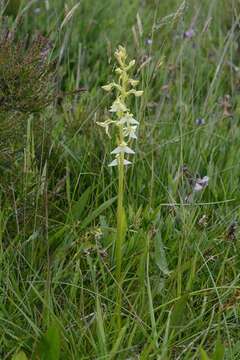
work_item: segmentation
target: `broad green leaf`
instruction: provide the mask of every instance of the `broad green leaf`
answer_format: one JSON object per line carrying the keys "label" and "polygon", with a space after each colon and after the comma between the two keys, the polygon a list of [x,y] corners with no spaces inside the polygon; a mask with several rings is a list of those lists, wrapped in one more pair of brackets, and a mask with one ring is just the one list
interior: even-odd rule
{"label": "broad green leaf", "polygon": [[45,335],[43,335],[42,339],[39,346],[39,355],[41,360],[59,360],[60,356],[60,332],[59,327],[57,323],[53,323],[48,329]]}
{"label": "broad green leaf", "polygon": [[155,241],[155,260],[156,264],[161,271],[166,275],[170,274],[169,273],[169,271],[166,256],[164,246],[162,242],[162,240],[160,231],[159,229],[154,239]]}
{"label": "broad green leaf", "polygon": [[117,197],[115,197],[108,200],[101,205],[95,210],[88,215],[83,221],[81,225],[81,229],[83,230],[86,227],[97,217],[105,210],[108,208],[116,201]]}
{"label": "broad green leaf", "polygon": [[9,0],[6,10],[6,15],[11,16],[16,16],[18,12],[20,6],[21,0]]}
{"label": "broad green leaf", "polygon": [[13,356],[12,360],[28,360],[27,357],[23,351],[20,351],[20,352]]}
{"label": "broad green leaf", "polygon": [[121,344],[124,340],[126,335],[126,331],[129,325],[130,324],[128,324],[121,328],[121,329],[119,333],[118,334],[115,344],[113,344],[113,346],[109,355],[108,354],[110,360],[116,359],[117,353],[118,355],[119,348]]}
{"label": "broad green leaf", "polygon": [[233,357],[234,355],[234,359],[237,359],[237,355],[239,358],[240,352],[240,341],[237,341],[235,344],[234,343],[230,352],[230,349],[226,347],[225,352],[225,357],[226,359],[230,359],[232,355]]}
{"label": "broad green leaf", "polygon": [[176,327],[181,325],[182,324],[186,308],[187,303],[188,295],[184,295],[176,302],[172,312],[171,320],[170,325],[172,327]]}
{"label": "broad green leaf", "polygon": [[219,337],[216,342],[215,349],[214,353],[212,358],[214,359],[212,360],[223,360],[224,358],[225,349],[224,346],[221,341]]}
{"label": "broad green leaf", "polygon": [[204,349],[201,348],[200,351],[201,360],[211,360],[208,356]]}
{"label": "broad green leaf", "polygon": [[102,357],[106,357],[107,355],[106,336],[105,337],[104,321],[101,306],[98,296],[97,295],[96,304],[96,314],[97,330],[97,334],[99,345],[99,352]]}
{"label": "broad green leaf", "polygon": [[71,213],[72,217],[76,220],[76,219],[80,219],[81,216],[85,209],[91,194],[92,188],[91,186],[87,188],[76,203],[73,205]]}

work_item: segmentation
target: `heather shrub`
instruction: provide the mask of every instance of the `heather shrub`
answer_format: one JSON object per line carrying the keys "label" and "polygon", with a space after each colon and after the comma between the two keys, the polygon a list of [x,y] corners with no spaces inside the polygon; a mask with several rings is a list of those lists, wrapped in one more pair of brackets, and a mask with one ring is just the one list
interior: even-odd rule
{"label": "heather shrub", "polygon": [[[0,139],[0,165],[1,173],[0,178],[3,197],[6,201],[18,208],[18,224],[23,219],[29,218],[27,214],[31,215],[33,209],[39,201],[39,187],[42,180],[42,162],[46,161],[52,124],[49,114],[46,122],[45,110],[52,103],[56,96],[56,74],[54,62],[50,60],[51,44],[47,38],[39,34],[32,37],[27,34],[19,36],[15,31],[9,30],[8,26],[2,25],[0,36],[0,122],[1,126]],[[13,195],[13,188],[21,193],[21,197]]]}

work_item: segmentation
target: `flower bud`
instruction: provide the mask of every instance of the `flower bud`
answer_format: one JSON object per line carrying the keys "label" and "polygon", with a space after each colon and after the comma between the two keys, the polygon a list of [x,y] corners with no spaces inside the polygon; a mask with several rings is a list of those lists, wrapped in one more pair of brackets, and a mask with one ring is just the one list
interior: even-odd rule
{"label": "flower bud", "polygon": [[139,81],[140,80],[129,79],[129,83],[134,87],[138,85]]}
{"label": "flower bud", "polygon": [[103,86],[102,85],[102,89],[108,92],[112,90],[113,86],[113,84],[111,83]]}

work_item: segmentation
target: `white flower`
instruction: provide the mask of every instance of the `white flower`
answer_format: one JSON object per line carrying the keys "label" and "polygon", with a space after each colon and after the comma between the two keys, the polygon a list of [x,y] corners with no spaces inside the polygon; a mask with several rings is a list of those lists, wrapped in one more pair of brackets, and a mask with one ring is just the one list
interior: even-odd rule
{"label": "white flower", "polygon": [[120,75],[124,72],[123,71],[122,69],[118,67],[118,68],[115,69],[115,72],[119,75]]}
{"label": "white flower", "polygon": [[112,119],[108,119],[104,122],[96,122],[97,124],[105,129],[106,134],[110,137],[109,131],[109,127],[111,124],[115,122],[116,121],[110,120]]}
{"label": "white flower", "polygon": [[132,68],[135,64],[135,60],[131,60],[128,65],[125,69],[127,71]]}
{"label": "white flower", "polygon": [[208,186],[209,177],[208,176],[204,176],[202,179],[200,178],[196,180],[193,190],[196,192],[202,191],[204,188]]}
{"label": "white flower", "polygon": [[[119,164],[119,158],[115,158],[108,166],[111,167],[120,165]],[[129,165],[133,163],[127,160],[125,158],[123,164],[125,165]]]}
{"label": "white flower", "polygon": [[128,110],[124,103],[123,104],[119,98],[115,100],[112,105],[110,109],[110,112],[127,112]]}
{"label": "white flower", "polygon": [[117,83],[113,82],[111,83],[110,83],[106,85],[102,86],[102,89],[108,92],[112,90],[114,88],[118,88],[116,89],[121,90],[121,88]]}
{"label": "white flower", "polygon": [[133,139],[137,139],[136,130],[137,130],[137,126],[128,126],[123,129],[124,136],[128,136],[128,137]]}
{"label": "white flower", "polygon": [[129,125],[137,125],[140,123],[135,119],[133,118],[133,114],[128,113],[125,115],[117,121],[117,124],[122,125],[126,124]]}
{"label": "white flower", "polygon": [[140,80],[130,79],[129,78],[129,83],[134,87],[138,85],[139,81]]}
{"label": "white flower", "polygon": [[132,89],[128,92],[128,94],[132,94],[136,96],[137,97],[139,97],[143,95],[143,91],[142,90],[138,90]]}
{"label": "white flower", "polygon": [[110,153],[113,154],[119,154],[123,153],[130,154],[135,154],[135,153],[132,149],[127,146],[125,142],[121,144]]}
{"label": "white flower", "polygon": [[108,92],[112,90],[113,86],[112,82],[111,84],[110,82],[109,84],[102,86],[102,89]]}

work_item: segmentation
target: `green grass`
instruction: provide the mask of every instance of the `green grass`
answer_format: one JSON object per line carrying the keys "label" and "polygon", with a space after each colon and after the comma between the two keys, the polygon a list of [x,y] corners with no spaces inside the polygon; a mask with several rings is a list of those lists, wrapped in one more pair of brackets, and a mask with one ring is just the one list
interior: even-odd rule
{"label": "green grass", "polygon": [[[14,114],[9,116],[9,124],[21,122],[18,135],[7,139],[7,147],[1,134],[0,182],[0,359],[11,359],[18,351],[24,351],[28,359],[100,359],[181,360],[208,359],[240,359],[239,322],[239,229],[231,231],[231,224],[239,222],[240,184],[239,140],[240,134],[239,6],[238,0],[141,1],[137,0],[82,0],[76,8],[77,0],[52,0],[21,7],[22,19],[18,37],[38,31],[49,37],[54,46],[52,56],[56,61],[59,91],[70,92],[84,86],[87,92],[66,97],[41,113],[21,118]],[[135,58],[139,70],[135,75],[144,91],[143,97],[131,103],[140,125],[138,142],[133,145],[136,152],[132,166],[127,169],[124,200],[128,228],[122,254],[122,318],[120,330],[116,320],[116,294],[119,285],[115,279],[114,244],[116,234],[117,172],[107,166],[112,159],[110,153],[115,143],[115,138],[108,139],[95,121],[104,121],[113,98],[100,87],[112,80],[115,61],[113,54],[119,43],[126,47],[130,58]],[[194,177],[209,176],[209,185],[187,201],[192,189],[188,174]],[[224,117],[221,100],[228,93],[231,97],[231,117]],[[196,35],[191,39],[183,38],[183,34],[193,24]],[[200,117],[205,118],[205,125],[197,126],[195,120]],[[33,12],[40,5],[41,12]]]}

